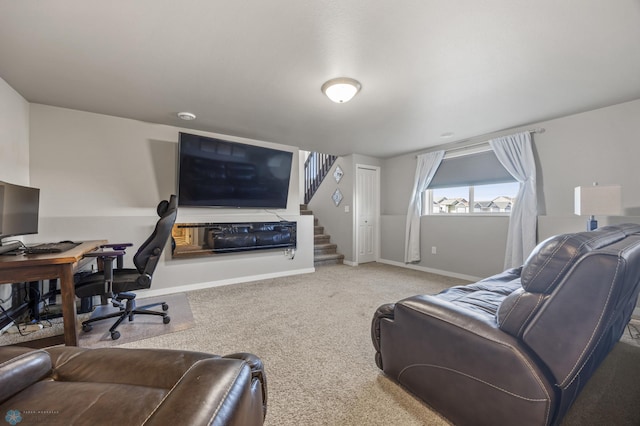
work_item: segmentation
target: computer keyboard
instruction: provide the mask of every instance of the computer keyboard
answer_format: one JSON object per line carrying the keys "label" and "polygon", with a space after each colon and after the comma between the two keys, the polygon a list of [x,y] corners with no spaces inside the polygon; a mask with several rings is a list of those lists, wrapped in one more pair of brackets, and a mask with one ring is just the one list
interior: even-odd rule
{"label": "computer keyboard", "polygon": [[61,253],[69,250],[79,245],[79,243],[67,242],[62,242],[58,243],[43,243],[28,247],[24,250],[26,254],[40,254],[57,253]]}

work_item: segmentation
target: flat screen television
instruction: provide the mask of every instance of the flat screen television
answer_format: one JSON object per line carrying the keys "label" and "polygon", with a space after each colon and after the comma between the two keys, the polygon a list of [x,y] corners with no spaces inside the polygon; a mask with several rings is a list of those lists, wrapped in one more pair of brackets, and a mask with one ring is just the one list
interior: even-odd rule
{"label": "flat screen television", "polygon": [[178,205],[186,207],[267,208],[286,208],[288,196],[293,154],[292,152],[184,133],[180,133],[178,163]]}
{"label": "flat screen television", "polygon": [[34,234],[38,233],[39,197],[40,190],[36,188],[18,185],[0,181],[0,245],[3,238],[22,235]]}

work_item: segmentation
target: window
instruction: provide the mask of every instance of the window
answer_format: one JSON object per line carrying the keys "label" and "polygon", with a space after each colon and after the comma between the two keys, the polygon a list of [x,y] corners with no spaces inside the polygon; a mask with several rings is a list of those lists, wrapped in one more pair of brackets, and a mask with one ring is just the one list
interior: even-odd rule
{"label": "window", "polygon": [[425,192],[425,212],[422,214],[509,214],[513,206],[519,186],[518,182],[514,182],[481,185],[430,189]]}
{"label": "window", "polygon": [[508,215],[513,207],[520,184],[505,170],[487,144],[469,153],[454,155],[447,154],[440,165],[432,181],[428,190],[424,192],[423,214],[497,214]]}

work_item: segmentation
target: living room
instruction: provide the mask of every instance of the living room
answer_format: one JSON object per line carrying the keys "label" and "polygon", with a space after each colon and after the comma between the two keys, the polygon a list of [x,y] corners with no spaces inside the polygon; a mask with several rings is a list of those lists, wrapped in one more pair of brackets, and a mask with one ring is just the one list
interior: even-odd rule
{"label": "living room", "polygon": [[[410,143],[403,144],[387,133],[379,148],[368,150],[367,141],[378,128],[372,125],[356,137],[359,129],[348,127],[360,102],[375,104],[368,112],[379,122],[405,122],[394,109],[413,116],[412,112],[389,103],[375,91],[378,77],[371,70],[385,67],[382,58],[364,66],[331,65],[312,74],[313,90],[303,95],[276,84],[286,95],[271,102],[256,100],[254,109],[243,90],[239,91],[242,104],[229,104],[215,120],[207,115],[201,98],[195,122],[181,122],[174,113],[193,108],[179,92],[171,92],[179,100],[164,112],[167,120],[145,119],[126,112],[142,98],[124,95],[131,89],[120,55],[111,68],[85,69],[69,78],[54,58],[48,59],[44,78],[27,90],[18,76],[19,60],[23,33],[15,29],[18,18],[28,21],[30,12],[44,20],[42,12],[3,3],[2,8],[12,9],[0,18],[0,58],[0,180],[40,188],[40,219],[38,235],[25,237],[25,242],[98,239],[142,243],[154,226],[156,203],[176,192],[178,134],[184,132],[292,151],[294,163],[287,207],[276,211],[179,209],[178,221],[247,221],[284,219],[298,221],[297,251],[293,260],[279,251],[252,252],[201,259],[173,259],[167,250],[157,268],[150,296],[313,273],[313,220],[300,215],[299,150],[314,150],[337,154],[345,176],[339,185],[345,197],[337,207],[329,197],[338,185],[329,180],[310,204],[350,264],[358,265],[353,209],[345,211],[357,201],[352,184],[359,163],[380,168],[377,262],[464,280],[477,280],[503,271],[509,216],[426,215],[421,218],[422,260],[404,264],[407,209],[416,170],[416,154],[457,143],[470,144],[531,129],[545,129],[531,136],[536,163],[538,196],[537,241],[559,233],[584,231],[587,217],[574,215],[574,188],[594,183],[622,185],[622,215],[598,217],[600,224],[640,223],[640,195],[634,160],[640,156],[640,62],[634,42],[638,31],[626,24],[637,21],[640,12],[637,2],[629,2],[607,14],[591,3],[588,17],[600,16],[599,36],[607,41],[586,45],[572,39],[551,52],[558,63],[573,55],[585,73],[566,74],[566,69],[556,69],[550,90],[535,97],[525,90],[518,99],[512,98],[493,114],[508,116],[508,120],[479,122],[476,116],[485,105],[476,99],[481,81],[474,81],[465,94],[451,88],[466,81],[441,82],[452,98],[441,100],[441,108],[458,112],[445,116],[435,112],[425,119],[434,129],[427,132],[423,126],[407,130],[392,129],[400,140],[411,131]],[[320,91],[321,84],[333,75],[358,71],[363,88],[349,104],[333,105]],[[97,93],[105,82],[122,88],[115,97],[124,105],[119,111],[106,104],[102,110],[84,107],[67,88],[78,83],[78,93]],[[310,103],[308,117],[290,125],[286,113],[280,113],[279,124],[256,117],[257,111],[288,103],[295,95],[304,98],[296,107]],[[313,128],[306,140],[298,131],[320,110],[322,128],[337,127],[332,135]],[[71,50],[78,64],[109,56],[109,49],[88,59],[83,46],[76,57],[68,38],[58,54]],[[525,111],[527,101],[538,107],[531,115],[512,115],[512,111]],[[535,79],[532,72],[523,70],[517,84]],[[610,48],[621,38],[626,39],[629,50]],[[90,21],[91,11],[81,8],[77,12],[82,21]],[[569,98],[569,90],[581,103],[558,103],[558,99]],[[379,5],[378,16],[400,17]],[[241,127],[235,115],[242,116],[255,128]],[[180,49],[167,42],[164,47],[180,58]],[[276,62],[287,55],[276,49],[270,51]],[[565,19],[572,8],[561,7],[557,14]],[[575,39],[590,37],[580,25]],[[238,78],[258,78],[243,68]],[[495,80],[482,91],[498,91]],[[209,86],[215,83],[199,75],[200,84]],[[30,60],[43,52],[31,46]],[[521,14],[536,12],[521,4]],[[438,82],[427,86],[436,96]],[[274,96],[275,88],[268,86],[269,92],[261,97]],[[433,47],[425,36],[421,47]],[[452,128],[454,137],[440,137]],[[132,11],[131,16],[143,14],[143,8]],[[58,94],[55,101],[45,95],[50,92]],[[240,10],[231,15],[242,22]],[[35,72],[22,65],[22,74]],[[269,65],[269,78],[278,75]],[[572,55],[565,49],[582,47]],[[294,70],[295,61],[283,61]],[[458,76],[458,80],[475,79],[471,76]],[[222,98],[229,102],[232,96],[226,92]],[[218,80],[216,84],[232,84],[227,80]],[[159,102],[149,93],[149,103]],[[434,71],[431,78],[445,78]],[[622,24],[611,21],[624,16]],[[536,62],[552,61],[549,56]],[[546,13],[555,8],[548,3]],[[7,295],[0,288],[0,299]],[[393,47],[385,46],[388,55]]]}

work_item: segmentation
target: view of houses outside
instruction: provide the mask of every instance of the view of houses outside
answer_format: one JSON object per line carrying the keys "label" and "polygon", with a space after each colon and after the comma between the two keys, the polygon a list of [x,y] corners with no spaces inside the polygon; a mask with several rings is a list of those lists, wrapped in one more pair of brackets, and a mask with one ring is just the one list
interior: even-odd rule
{"label": "view of houses outside", "polygon": [[498,184],[481,185],[470,187],[440,188],[431,190],[431,214],[465,214],[472,213],[476,214],[489,213],[509,213],[513,206],[519,185],[517,182],[511,182]]}

